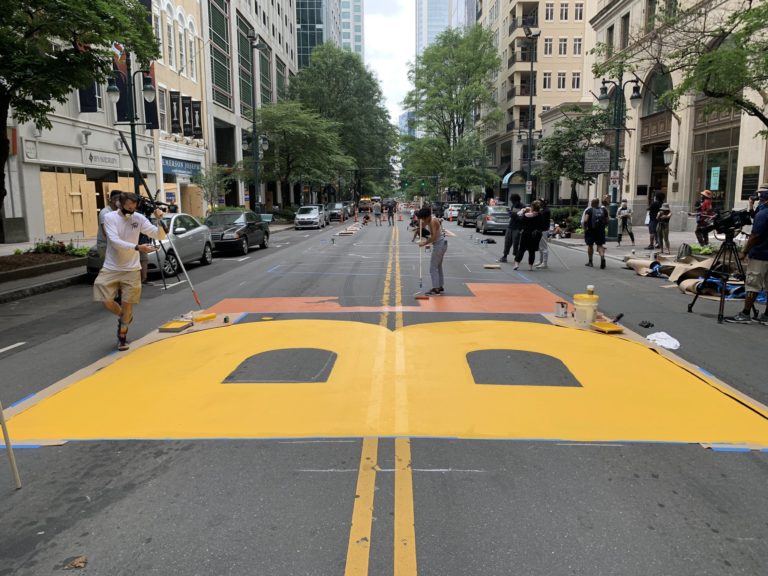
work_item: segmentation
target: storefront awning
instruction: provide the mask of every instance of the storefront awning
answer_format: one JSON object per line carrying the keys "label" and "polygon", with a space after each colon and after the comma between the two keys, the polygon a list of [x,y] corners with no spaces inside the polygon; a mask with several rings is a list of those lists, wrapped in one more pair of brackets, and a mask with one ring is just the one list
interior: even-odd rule
{"label": "storefront awning", "polygon": [[516,171],[510,172],[503,177],[501,185],[502,188],[509,188],[510,184],[524,185],[526,181],[526,173],[520,169]]}

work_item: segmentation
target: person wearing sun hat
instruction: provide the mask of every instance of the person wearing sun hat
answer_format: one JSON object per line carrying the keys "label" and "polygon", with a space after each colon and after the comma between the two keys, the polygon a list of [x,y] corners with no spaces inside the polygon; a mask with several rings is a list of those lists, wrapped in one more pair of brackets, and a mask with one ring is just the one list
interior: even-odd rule
{"label": "person wearing sun hat", "polygon": [[710,226],[714,213],[712,205],[712,192],[709,190],[703,190],[700,194],[701,198],[697,208],[696,217],[696,228],[695,233],[698,243],[702,246],[709,245],[709,232],[708,227]]}
{"label": "person wearing sun hat", "polygon": [[[745,288],[746,292],[743,310],[734,316],[725,318],[725,322],[736,323],[748,323],[752,322],[751,314],[759,292],[768,293],[768,188],[762,188],[757,191],[758,202],[750,235],[740,254],[740,259],[749,258],[746,268],[745,281]],[[768,326],[768,304],[766,310],[756,319],[759,323]]]}
{"label": "person wearing sun hat", "polygon": [[665,201],[659,210],[657,217],[656,239],[656,243],[661,252],[665,254],[665,244],[666,246],[666,254],[670,254],[669,227],[670,226],[671,212],[669,204]]}

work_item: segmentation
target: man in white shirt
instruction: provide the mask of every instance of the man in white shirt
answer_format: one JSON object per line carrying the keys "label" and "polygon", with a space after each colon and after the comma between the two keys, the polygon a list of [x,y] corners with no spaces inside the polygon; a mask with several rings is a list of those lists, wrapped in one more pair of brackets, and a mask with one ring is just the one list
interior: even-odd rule
{"label": "man in white shirt", "polygon": [[[123,192],[119,197],[119,209],[109,213],[103,218],[106,235],[108,239],[104,264],[94,284],[94,301],[101,302],[107,310],[118,316],[118,350],[128,350],[127,337],[128,327],[133,318],[132,306],[139,303],[141,294],[141,275],[140,252],[146,253],[155,252],[157,248],[148,244],[139,244],[139,237],[141,233],[152,238],[161,239],[166,237],[165,228],[153,225],[144,215],[134,212],[140,198],[135,194]],[[159,209],[153,214],[160,223],[163,212]],[[121,303],[114,302],[117,291],[121,291]]]}
{"label": "man in white shirt", "polygon": [[117,201],[121,192],[118,190],[113,190],[110,194],[108,207],[107,205],[98,213],[97,244],[97,250],[103,262],[106,253],[107,241],[106,232],[104,226],[104,219],[108,213],[112,212],[118,209]]}

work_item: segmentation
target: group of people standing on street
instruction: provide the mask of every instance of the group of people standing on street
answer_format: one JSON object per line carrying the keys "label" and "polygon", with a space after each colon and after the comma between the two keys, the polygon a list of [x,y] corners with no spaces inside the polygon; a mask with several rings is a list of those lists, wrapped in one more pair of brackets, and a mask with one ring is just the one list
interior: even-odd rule
{"label": "group of people standing on street", "polygon": [[513,269],[517,270],[527,251],[529,270],[533,270],[537,251],[540,255],[539,263],[534,266],[538,269],[546,269],[548,265],[548,253],[547,232],[550,227],[550,212],[545,199],[535,200],[529,207],[524,207],[518,194],[512,194],[510,198],[511,204],[508,211],[510,220],[506,232],[503,253],[498,262],[508,262],[510,251],[515,259]]}

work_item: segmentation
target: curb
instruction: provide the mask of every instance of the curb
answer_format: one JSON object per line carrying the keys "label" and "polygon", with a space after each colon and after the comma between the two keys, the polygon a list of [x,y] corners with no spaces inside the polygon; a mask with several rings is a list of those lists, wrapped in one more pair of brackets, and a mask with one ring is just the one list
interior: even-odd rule
{"label": "curb", "polygon": [[5,272],[0,272],[0,283],[29,278],[52,272],[55,272],[72,268],[76,268],[82,266],[86,263],[87,257],[79,257],[66,260],[22,268]]}
{"label": "curb", "polygon": [[26,287],[4,292],[0,292],[0,304],[22,299],[27,297],[52,291],[76,284],[84,283],[88,281],[89,277],[88,273],[79,273],[75,275]]}

